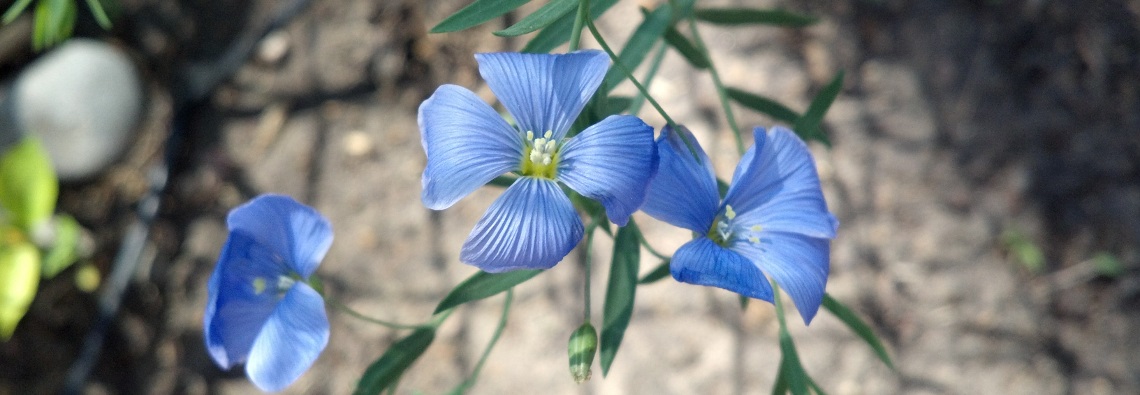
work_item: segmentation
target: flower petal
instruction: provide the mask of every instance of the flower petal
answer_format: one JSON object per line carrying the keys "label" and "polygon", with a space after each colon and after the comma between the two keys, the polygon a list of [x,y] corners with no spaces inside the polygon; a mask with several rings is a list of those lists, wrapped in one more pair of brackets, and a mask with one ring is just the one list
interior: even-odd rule
{"label": "flower petal", "polygon": [[465,196],[494,178],[518,167],[523,154],[523,142],[521,134],[509,125],[501,116],[469,90],[455,85],[443,85],[438,88],[435,93],[421,104],[418,115],[422,143],[427,157],[427,162],[422,179],[422,200],[424,205],[431,209],[438,210],[446,209]]}
{"label": "flower petal", "polygon": [[757,266],[740,254],[719,246],[706,237],[698,237],[679,248],[674,254],[670,264],[670,270],[674,278],[678,281],[693,284],[718,287],[749,297],[772,302],[772,288]]}
{"label": "flower petal", "polygon": [[582,195],[600,201],[611,221],[625,227],[629,217],[645,200],[647,185],[657,168],[657,154],[653,138],[653,129],[637,117],[626,115],[615,115],[589,127],[568,141],[561,149],[558,173],[558,179]]}
{"label": "flower petal", "polygon": [[839,223],[827,209],[813,159],[804,142],[788,129],[781,127],[776,127],[767,133],[761,128],[754,129],[755,144],[742,159],[735,172],[732,184],[725,198],[725,203],[731,206],[740,216],[737,222],[762,226],[764,230],[791,232],[819,238],[834,238]]}
{"label": "flower petal", "polygon": [[581,111],[597,89],[609,67],[609,57],[603,52],[595,50],[586,50],[561,55],[516,53],[512,52],[475,54],[480,73],[494,93],[514,118],[522,131],[533,131],[537,136],[552,130],[555,140],[561,140]]}
{"label": "flower petal", "polygon": [[300,203],[290,197],[281,195],[265,194],[257,197],[247,203],[232,210],[227,217],[227,223],[231,233],[242,232],[251,237],[256,243],[266,247],[279,263],[305,278],[313,273],[330,247],[333,239],[332,229],[328,221],[316,210]]}
{"label": "flower petal", "polygon": [[491,206],[475,226],[462,248],[459,260],[488,272],[493,273],[522,269],[546,269],[555,265],[573,249],[583,236],[584,228],[569,199],[553,181],[529,177],[519,177]]}
{"label": "flower petal", "polygon": [[277,278],[282,274],[284,267],[276,254],[260,244],[244,231],[230,232],[208,284],[208,300],[204,317],[204,332],[207,349],[214,360],[220,367],[227,369],[246,360],[257,334],[273,311],[276,303],[274,292],[264,292],[271,286],[275,286]]}
{"label": "flower petal", "polygon": [[[650,216],[676,226],[703,234],[709,231],[718,209],[719,195],[711,162],[692,134],[682,126],[677,131],[666,125],[656,143],[659,156],[658,169],[647,190],[647,199],[640,209]],[[700,159],[699,163],[683,140],[682,136],[690,142]]]}
{"label": "flower petal", "polygon": [[729,248],[747,257],[757,265],[766,275],[770,276],[790,295],[806,324],[814,317],[822,301],[829,270],[830,240],[823,238],[810,237],[795,233],[779,232],[759,232],[757,244],[744,240],[734,240]]}
{"label": "flower petal", "polygon": [[327,345],[329,337],[329,324],[325,311],[323,299],[315,290],[305,283],[298,282],[284,295],[258,335],[251,351],[246,367],[247,374],[253,383],[261,390],[275,392],[283,389],[292,383],[308,369]]}

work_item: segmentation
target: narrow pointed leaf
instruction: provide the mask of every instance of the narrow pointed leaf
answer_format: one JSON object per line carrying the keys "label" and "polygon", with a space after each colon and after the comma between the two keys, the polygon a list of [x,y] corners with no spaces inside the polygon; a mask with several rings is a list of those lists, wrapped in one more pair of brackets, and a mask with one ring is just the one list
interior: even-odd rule
{"label": "narrow pointed leaf", "polygon": [[820,127],[824,116],[838,95],[842,87],[842,83],[844,78],[844,71],[839,71],[831,82],[820,91],[816,96],[803,116],[795,121],[793,128],[804,140],[814,139],[830,146],[830,142]]}
{"label": "narrow pointed leaf", "polygon": [[[631,72],[638,67],[645,58],[656,41],[662,36],[669,25],[672,14],[672,8],[667,4],[663,4],[647,15],[628,40],[618,56],[618,61]],[[613,65],[607,74],[601,88],[608,93],[627,77],[618,65]]]}
{"label": "narrow pointed leaf", "polygon": [[486,298],[507,290],[538,275],[543,270],[517,270],[509,272],[494,274],[480,271],[455,287],[438,305],[433,314],[437,314],[453,307],[472,301]]}
{"label": "narrow pointed leaf", "polygon": [[553,0],[542,7],[508,28],[494,32],[496,36],[513,37],[532,32],[546,27],[552,24],[560,18],[568,14],[578,6],[579,0]]}
{"label": "narrow pointed leaf", "polygon": [[869,326],[853,311],[829,295],[825,293],[822,306],[838,318],[867,343],[875,352],[883,362],[886,365],[892,369],[896,369],[895,368],[885,348]]}
{"label": "narrow pointed leaf", "polygon": [[367,368],[353,393],[357,395],[377,394],[396,383],[397,381],[413,362],[421,356],[434,339],[435,333],[435,328],[423,328],[415,331],[408,336],[393,345],[378,359]]}
{"label": "narrow pointed leaf", "polygon": [[86,0],[89,9],[99,25],[105,29],[110,29],[112,25],[109,17],[103,7],[101,0]]}
{"label": "narrow pointed leaf", "polygon": [[808,385],[815,394],[820,395],[828,395],[809,375],[805,375]]}
{"label": "narrow pointed leaf", "polygon": [[728,97],[740,104],[751,109],[767,115],[777,120],[789,123],[794,123],[800,118],[800,114],[793,110],[779,103],[774,100],[734,88],[729,87],[725,89]]}
{"label": "narrow pointed leaf", "polygon": [[55,235],[55,240],[47,251],[42,263],[43,277],[49,279],[72,265],[77,259],[81,233],[81,227],[73,217],[66,215],[57,215],[52,223]]}
{"label": "narrow pointed leaf", "polygon": [[815,18],[778,9],[772,10],[741,8],[707,8],[693,10],[697,19],[714,24],[730,26],[759,24],[760,25],[799,27],[813,24],[819,21]]}
{"label": "narrow pointed leaf", "polygon": [[467,29],[481,24],[487,21],[500,16],[529,2],[529,0],[476,0],[445,19],[431,29],[430,33],[441,33],[458,31]]}
{"label": "narrow pointed leaf", "polygon": [[776,381],[773,386],[771,394],[774,395],[785,395],[788,390],[788,385],[786,377],[784,373],[785,370],[783,362],[778,367],[776,375]]}
{"label": "narrow pointed leaf", "polygon": [[601,336],[600,361],[604,377],[608,373],[632,316],[639,265],[639,231],[634,223],[630,222],[626,227],[620,228],[615,237],[613,257],[605,299],[603,325]]}
{"label": "narrow pointed leaf", "polygon": [[696,47],[693,43],[684,36],[673,26],[669,26],[664,35],[664,40],[689,62],[694,68],[701,69],[705,69],[710,66],[710,62],[701,50]]}
{"label": "narrow pointed leaf", "polygon": [[25,10],[32,0],[19,0],[10,6],[7,11],[3,14],[2,21],[5,24],[11,23],[14,20]]}
{"label": "narrow pointed leaf", "polygon": [[[559,46],[568,42],[575,18],[575,13],[567,13],[543,29],[525,45],[521,52],[532,53],[545,53],[550,51]],[[591,1],[589,13],[591,19],[596,19],[603,13],[615,4],[618,0],[600,0],[596,1]]]}
{"label": "narrow pointed leaf", "polygon": [[808,395],[808,383],[809,379],[800,362],[797,351],[790,335],[785,330],[781,330],[779,337],[779,341],[782,354],[782,360],[780,370],[788,385],[793,395]]}
{"label": "narrow pointed leaf", "polygon": [[640,285],[653,283],[662,279],[670,275],[670,260],[665,260],[659,265],[640,279],[638,280],[637,284]]}

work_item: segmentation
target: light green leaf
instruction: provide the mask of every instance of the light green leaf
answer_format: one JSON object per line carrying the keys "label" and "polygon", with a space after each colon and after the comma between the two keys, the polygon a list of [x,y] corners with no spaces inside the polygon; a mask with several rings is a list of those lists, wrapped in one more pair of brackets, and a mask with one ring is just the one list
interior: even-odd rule
{"label": "light green leaf", "polygon": [[60,214],[50,223],[53,228],[54,240],[43,259],[43,277],[50,279],[70,266],[78,259],[78,250],[82,228],[72,216]]}
{"label": "light green leaf", "polygon": [[[645,17],[628,40],[618,56],[618,62],[631,72],[635,70],[645,58],[657,40],[661,38],[671,21],[670,19],[672,15],[671,8],[668,4],[663,4]],[[606,76],[601,89],[608,93],[627,77],[617,64],[611,66]]]}
{"label": "light green leaf", "polygon": [[458,31],[467,29],[481,24],[487,21],[500,16],[529,2],[529,0],[476,0],[445,19],[431,29],[430,33],[441,33]]}
{"label": "light green leaf", "polygon": [[14,225],[27,232],[35,225],[50,219],[54,211],[58,192],[58,181],[46,152],[36,138],[25,137],[22,141],[9,149],[0,159],[0,205],[12,217]]}
{"label": "light green leaf", "polygon": [[13,21],[25,10],[32,0],[18,0],[10,6],[8,10],[3,14],[2,21],[5,24],[11,23]]}
{"label": "light green leaf", "polygon": [[614,246],[613,257],[605,298],[603,324],[601,335],[600,363],[602,368],[603,376],[607,374],[620,345],[632,316],[639,266],[640,239],[638,227],[631,221],[627,226],[620,228],[614,238]]}
{"label": "light green leaf", "polygon": [[664,34],[665,41],[681,55],[695,68],[700,69],[707,69],[711,64],[702,51],[696,47],[693,43],[684,36],[673,26],[669,26]]}
{"label": "light green leaf", "polygon": [[883,363],[894,370],[894,366],[885,348],[878,338],[873,332],[871,328],[850,309],[829,295],[825,293],[822,306],[838,318],[867,343],[875,352]]}
{"label": "light green leaf", "polygon": [[726,93],[729,98],[744,106],[772,117],[777,120],[789,123],[790,124],[795,122],[800,118],[800,114],[781,104],[771,99],[757,95],[734,88],[726,87]]}
{"label": "light green leaf", "polygon": [[498,36],[511,37],[522,35],[547,27],[563,16],[567,15],[578,6],[579,0],[551,0],[550,2],[513,25],[506,29],[500,30],[493,33]]}
{"label": "light green leaf", "polygon": [[[521,52],[532,53],[546,53],[563,44],[569,41],[575,18],[575,13],[568,13],[557,20],[542,30],[524,46]],[[603,13],[615,4],[618,0],[600,0],[596,1],[591,1],[589,13],[591,19],[596,19]]]}
{"label": "light green leaf", "polygon": [[367,368],[360,380],[353,394],[360,395],[377,394],[395,383],[415,360],[421,356],[434,339],[435,333],[435,328],[422,328],[415,331],[408,336],[394,344],[378,359]]}
{"label": "light green leaf", "polygon": [[110,29],[112,26],[110,19],[103,7],[101,0],[86,0],[88,7],[98,24],[104,29]]}
{"label": "light green leaf", "polygon": [[1093,257],[1093,262],[1098,274],[1106,277],[1113,278],[1119,277],[1124,271],[1124,265],[1113,254],[1102,252]]}
{"label": "light green leaf", "polygon": [[433,314],[437,314],[456,306],[472,301],[486,298],[507,290],[534,277],[543,271],[542,270],[519,270],[494,274],[480,271],[455,287],[439,304]]}
{"label": "light green leaf", "polygon": [[40,279],[40,258],[38,248],[26,242],[19,242],[11,245],[0,245],[0,341],[7,341],[11,336],[19,322],[26,313],[36,293]]}
{"label": "light green leaf", "polygon": [[819,21],[815,18],[802,15],[783,10],[768,10],[744,8],[707,8],[694,10],[694,15],[697,19],[714,24],[727,26],[748,25],[757,24],[762,25],[800,27],[810,25]]}
{"label": "light green leaf", "polygon": [[795,121],[793,128],[804,140],[814,139],[830,146],[830,143],[825,133],[822,132],[821,126],[823,117],[838,95],[842,87],[842,83],[844,78],[844,71],[839,71],[830,83],[821,90],[812,101],[804,115]]}

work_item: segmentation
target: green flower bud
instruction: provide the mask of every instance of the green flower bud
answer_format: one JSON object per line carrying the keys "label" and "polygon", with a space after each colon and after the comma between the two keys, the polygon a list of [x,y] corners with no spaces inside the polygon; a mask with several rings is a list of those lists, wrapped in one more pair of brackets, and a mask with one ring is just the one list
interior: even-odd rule
{"label": "green flower bud", "polygon": [[569,362],[570,371],[575,381],[579,384],[589,380],[591,376],[591,367],[597,349],[598,337],[596,330],[589,322],[585,322],[576,330],[571,335],[568,346]]}
{"label": "green flower bud", "polygon": [[41,272],[39,252],[34,246],[25,242],[7,246],[0,246],[0,340],[6,341],[10,338],[19,322],[28,310],[37,290]]}

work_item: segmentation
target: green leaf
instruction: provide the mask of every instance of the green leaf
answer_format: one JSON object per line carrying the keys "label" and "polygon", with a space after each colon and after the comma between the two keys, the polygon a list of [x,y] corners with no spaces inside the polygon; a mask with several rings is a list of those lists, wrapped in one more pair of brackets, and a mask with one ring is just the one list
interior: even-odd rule
{"label": "green leaf", "polygon": [[112,26],[110,19],[103,7],[101,0],[86,0],[88,7],[98,24],[104,29],[110,29]]}
{"label": "green leaf", "polygon": [[794,123],[800,118],[800,114],[793,110],[771,99],[757,95],[734,88],[726,87],[726,93],[729,98],[746,107],[767,115],[777,120],[789,123]]}
{"label": "green leaf", "polygon": [[895,369],[893,364],[885,348],[878,338],[873,332],[871,328],[850,309],[829,295],[825,293],[822,306],[838,318],[867,343],[876,353],[886,366]]}
{"label": "green leaf", "polygon": [[1002,239],[1006,247],[1014,256],[1018,263],[1022,264],[1026,269],[1033,273],[1039,273],[1044,270],[1045,258],[1041,249],[1026,236],[1018,230],[1011,229],[1003,232]]}
{"label": "green leaf", "polygon": [[32,0],[18,0],[10,6],[8,10],[3,14],[2,21],[5,24],[11,23],[14,20],[25,10]]}
{"label": "green leaf", "polygon": [[[618,62],[631,72],[635,70],[645,58],[654,44],[664,33],[671,21],[671,7],[667,4],[663,4],[646,16],[628,40],[618,56]],[[606,76],[601,89],[608,93],[627,77],[616,63],[611,67]]]}
{"label": "green leaf", "polygon": [[785,395],[788,390],[788,383],[787,379],[785,375],[785,365],[781,359],[776,375],[776,381],[773,386],[771,394],[774,395]]}
{"label": "green leaf", "polygon": [[[563,44],[568,43],[576,14],[574,13],[568,13],[557,20],[542,30],[524,46],[521,52],[532,53],[546,53]],[[617,0],[601,0],[597,1],[591,1],[589,12],[590,18],[595,20],[604,12],[617,3]]]}
{"label": "green leaf", "polygon": [[640,238],[638,228],[631,221],[628,225],[619,229],[614,239],[614,248],[609,280],[605,297],[604,308],[603,326],[601,334],[601,342],[600,361],[604,377],[608,373],[632,316],[639,266]]}
{"label": "green leaf", "polygon": [[818,19],[778,9],[772,10],[767,10],[743,8],[707,8],[693,10],[697,19],[714,24],[730,26],[758,24],[763,25],[799,27],[810,25],[816,23]]}
{"label": "green leaf", "polygon": [[665,260],[655,268],[640,279],[636,283],[640,285],[653,283],[662,279],[670,275],[670,260]]}
{"label": "green leaf", "polygon": [[519,270],[494,274],[480,271],[455,287],[439,304],[433,314],[437,314],[456,306],[469,302],[486,298],[507,290],[534,277],[543,271],[542,270]]}
{"label": "green leaf", "polygon": [[1098,274],[1106,277],[1113,278],[1119,277],[1124,271],[1124,265],[1113,255],[1106,252],[1102,252],[1093,257],[1093,262]]}
{"label": "green leaf", "polygon": [[664,33],[664,40],[689,62],[694,68],[701,69],[707,69],[711,64],[702,51],[696,47],[693,43],[684,36],[673,26],[669,26]]}
{"label": "green leaf", "polygon": [[786,380],[788,387],[794,395],[808,395],[808,377],[799,360],[797,351],[790,335],[785,330],[781,330],[779,336],[779,341],[782,354],[782,360],[780,370]]}
{"label": "green leaf", "polygon": [[40,258],[38,248],[26,242],[19,242],[13,245],[0,245],[0,341],[7,341],[11,336],[19,322],[26,313],[36,293],[40,279]]}
{"label": "green leaf", "polygon": [[820,127],[823,117],[838,95],[842,87],[842,83],[844,78],[844,71],[839,71],[830,83],[821,90],[812,101],[804,115],[795,121],[793,128],[800,136],[806,140],[813,138],[829,146],[830,142]]}
{"label": "green leaf", "polygon": [[435,338],[435,328],[422,328],[415,331],[408,336],[391,346],[384,354],[367,368],[360,380],[354,394],[358,395],[373,394],[378,394],[396,382],[414,361],[422,355]]}
{"label": "green leaf", "polygon": [[66,215],[57,215],[51,225],[54,229],[55,240],[48,249],[43,261],[43,277],[50,279],[77,261],[81,232],[81,227],[73,217]]}
{"label": "green leaf", "polygon": [[54,211],[58,192],[58,182],[49,158],[37,139],[26,136],[21,142],[9,149],[0,159],[0,205],[8,212],[16,226],[27,232],[35,225],[50,219]]}
{"label": "green leaf", "polygon": [[494,35],[506,37],[513,37],[532,32],[547,27],[563,16],[568,15],[571,11],[576,9],[579,3],[579,0],[552,0],[539,9],[508,28],[494,32]]}
{"label": "green leaf", "polygon": [[529,2],[529,0],[476,0],[445,19],[431,29],[430,33],[442,33],[463,30],[479,25],[487,21],[500,16]]}
{"label": "green leaf", "polygon": [[609,116],[619,114],[623,112],[629,108],[633,101],[633,98],[624,96],[609,96],[600,110],[596,115],[599,119],[603,119]]}

